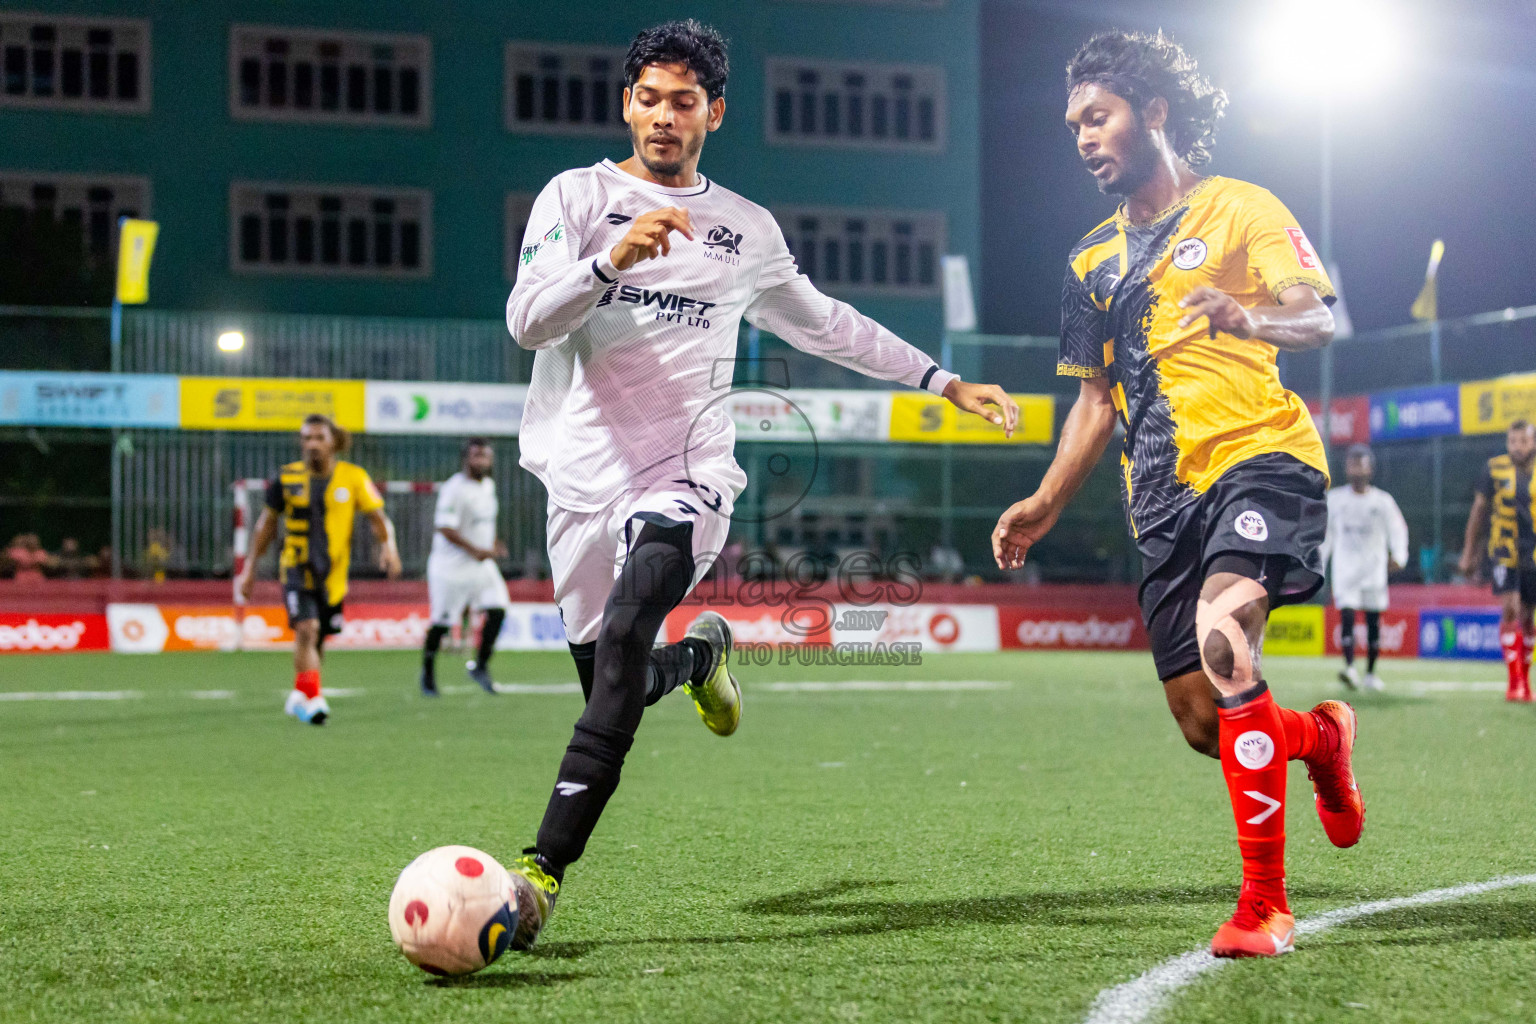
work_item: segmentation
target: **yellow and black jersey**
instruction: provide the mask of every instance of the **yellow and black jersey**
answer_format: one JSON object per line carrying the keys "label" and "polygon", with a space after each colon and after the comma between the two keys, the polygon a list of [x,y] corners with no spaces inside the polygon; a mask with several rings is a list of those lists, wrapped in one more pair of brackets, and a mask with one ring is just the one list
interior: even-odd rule
{"label": "yellow and black jersey", "polygon": [[1178,302],[1199,285],[1229,293],[1246,308],[1278,304],[1278,295],[1296,284],[1308,284],[1331,304],[1335,293],[1320,260],[1288,209],[1267,190],[1235,179],[1209,177],[1147,225],[1132,224],[1121,210],[1090,232],[1071,252],[1064,287],[1059,374],[1082,377],[1110,376],[1115,404],[1126,428],[1122,484],[1133,533],[1157,522],[1191,502],[1236,464],[1265,453],[1286,453],[1326,474],[1327,466],[1319,434],[1302,400],[1280,385],[1274,345],[1218,333],[1213,339],[1205,318],[1180,329]]}
{"label": "yellow and black jersey", "polygon": [[1532,526],[1536,517],[1536,497],[1532,484],[1532,463],[1522,467],[1516,464],[1507,453],[1489,459],[1477,485],[1477,491],[1487,499],[1490,511],[1490,534],[1487,551],[1493,564],[1513,568],[1536,568],[1536,529]]}
{"label": "yellow and black jersey", "polygon": [[280,576],[285,586],[305,590],[324,590],[327,605],[340,605],[346,594],[354,517],[383,508],[383,500],[366,471],[353,463],[337,460],[329,477],[312,475],[301,460],[285,465],[267,486],[266,505],[282,515],[285,535],[279,563]]}

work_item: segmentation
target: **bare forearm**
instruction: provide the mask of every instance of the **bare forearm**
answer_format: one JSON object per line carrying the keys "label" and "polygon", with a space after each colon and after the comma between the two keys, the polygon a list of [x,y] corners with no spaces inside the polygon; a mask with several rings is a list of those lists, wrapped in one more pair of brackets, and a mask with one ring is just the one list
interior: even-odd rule
{"label": "bare forearm", "polygon": [[253,565],[263,556],[275,538],[276,532],[276,519],[270,509],[264,508],[259,517],[253,533],[248,564]]}
{"label": "bare forearm", "polygon": [[1068,503],[1098,463],[1114,433],[1115,412],[1105,393],[1102,399],[1084,394],[1075,402],[1064,423],[1057,453],[1040,484],[1037,492],[1054,507],[1059,509]]}
{"label": "bare forearm", "polygon": [[1478,546],[1488,522],[1488,510],[1483,498],[1479,495],[1474,502],[1467,524],[1464,536],[1463,556],[1470,559],[1475,556]]}
{"label": "bare forearm", "polygon": [[1331,310],[1320,300],[1271,307],[1262,307],[1249,311],[1254,324],[1253,337],[1267,342],[1284,351],[1308,351],[1326,347],[1333,338],[1335,323]]}
{"label": "bare forearm", "polygon": [[439,527],[438,532],[448,541],[476,558],[482,558],[485,552],[468,541],[459,530],[451,527]]}

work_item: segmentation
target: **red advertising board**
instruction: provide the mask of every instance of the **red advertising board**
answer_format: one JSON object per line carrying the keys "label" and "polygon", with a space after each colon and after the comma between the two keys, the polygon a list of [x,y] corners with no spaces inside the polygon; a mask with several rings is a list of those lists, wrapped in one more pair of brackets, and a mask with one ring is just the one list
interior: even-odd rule
{"label": "red advertising board", "polygon": [[1138,607],[1126,604],[1091,610],[1005,605],[998,608],[1000,647],[1009,650],[1146,650],[1149,644]]}
{"label": "red advertising board", "polygon": [[[1367,395],[1334,398],[1331,403],[1332,414],[1330,418],[1330,443],[1339,444],[1368,443],[1370,439],[1370,402]],[[1307,402],[1308,408],[1320,430],[1322,425],[1320,402]]]}
{"label": "red advertising board", "polygon": [[[1393,657],[1418,657],[1419,618],[1417,611],[1389,609],[1382,613],[1380,636],[1381,655]],[[1337,608],[1330,606],[1326,609],[1326,623],[1327,627],[1326,650],[1329,655],[1340,655],[1341,618]],[[1362,656],[1366,650],[1367,640],[1363,614],[1357,613],[1354,632],[1356,649]]]}
{"label": "red advertising board", "polygon": [[106,618],[101,614],[34,614],[0,613],[0,653],[51,653],[107,650],[109,646]]}

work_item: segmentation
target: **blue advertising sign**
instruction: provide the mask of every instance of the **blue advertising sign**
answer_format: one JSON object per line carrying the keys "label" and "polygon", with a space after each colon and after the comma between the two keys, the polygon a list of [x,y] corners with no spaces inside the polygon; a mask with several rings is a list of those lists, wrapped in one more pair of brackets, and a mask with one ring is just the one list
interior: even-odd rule
{"label": "blue advertising sign", "polygon": [[1385,441],[1460,434],[1460,389],[1458,384],[1420,387],[1370,394],[1370,436],[1372,441]]}
{"label": "blue advertising sign", "polygon": [[1496,608],[1439,608],[1419,611],[1419,656],[1423,658],[1499,660],[1503,657],[1499,639],[1500,611]]}
{"label": "blue advertising sign", "polygon": [[178,427],[180,421],[179,378],[167,375],[11,371],[0,371],[0,424],[87,427]]}

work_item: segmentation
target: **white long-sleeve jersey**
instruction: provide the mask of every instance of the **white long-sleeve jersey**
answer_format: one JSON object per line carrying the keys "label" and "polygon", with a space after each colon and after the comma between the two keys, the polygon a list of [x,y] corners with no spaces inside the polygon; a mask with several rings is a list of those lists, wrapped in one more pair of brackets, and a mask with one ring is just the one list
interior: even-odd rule
{"label": "white long-sleeve jersey", "polygon": [[[522,348],[537,350],[520,435],[521,465],[540,478],[555,505],[574,511],[596,511],[624,490],[645,486],[665,473],[687,471],[740,494],[747,480],[734,458],[734,425],[725,411],[742,317],[804,351],[875,377],[941,393],[955,375],[937,367],[934,360],[847,304],[822,294],[801,273],[769,211],[701,176],[693,188],[670,188],[643,181],[607,161],[562,173],[545,186],[532,208],[515,285],[507,303],[507,327]],[[638,215],[671,205],[688,209],[696,239],[670,234],[671,253],[618,272],[608,255]]]}
{"label": "white long-sleeve jersey", "polygon": [[1408,528],[1397,504],[1390,494],[1373,486],[1361,494],[1348,485],[1329,490],[1327,497],[1328,520],[1322,554],[1329,566],[1335,592],[1385,591],[1388,583],[1388,556],[1399,565],[1406,565],[1408,558]]}

